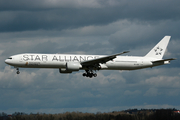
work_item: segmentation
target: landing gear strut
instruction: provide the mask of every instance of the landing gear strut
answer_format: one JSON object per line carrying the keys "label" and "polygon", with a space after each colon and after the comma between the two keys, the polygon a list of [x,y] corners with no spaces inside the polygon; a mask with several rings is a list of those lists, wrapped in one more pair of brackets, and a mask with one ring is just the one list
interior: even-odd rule
{"label": "landing gear strut", "polygon": [[20,74],[19,68],[16,68],[17,72],[15,73]]}
{"label": "landing gear strut", "polygon": [[97,75],[95,72],[94,74],[92,70],[84,70],[87,72],[82,74],[84,77],[89,77],[90,78],[98,76]]}

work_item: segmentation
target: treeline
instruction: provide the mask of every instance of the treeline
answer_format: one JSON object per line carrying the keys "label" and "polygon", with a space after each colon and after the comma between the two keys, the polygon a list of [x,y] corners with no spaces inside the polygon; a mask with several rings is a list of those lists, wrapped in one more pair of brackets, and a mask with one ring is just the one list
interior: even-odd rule
{"label": "treeline", "polygon": [[[101,113],[99,112],[95,114],[93,113],[70,112],[72,113],[69,112],[56,114],[41,114],[39,113],[35,114],[31,114],[17,113],[17,112],[8,117],[4,118],[1,116],[0,115],[0,120],[180,120],[180,114],[175,113],[173,109],[160,109],[156,110],[137,110],[139,111],[135,114],[130,114],[124,111],[116,111],[108,113]],[[5,113],[4,114],[5,116]]]}

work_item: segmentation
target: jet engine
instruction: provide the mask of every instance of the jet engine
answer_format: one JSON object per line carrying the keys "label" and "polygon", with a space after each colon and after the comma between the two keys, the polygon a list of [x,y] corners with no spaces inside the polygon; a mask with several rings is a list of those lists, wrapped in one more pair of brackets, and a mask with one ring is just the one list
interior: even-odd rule
{"label": "jet engine", "polygon": [[60,68],[59,71],[61,73],[72,73],[74,71],[80,71],[78,70],[82,67],[80,63],[76,62],[67,62],[66,64],[66,68]]}

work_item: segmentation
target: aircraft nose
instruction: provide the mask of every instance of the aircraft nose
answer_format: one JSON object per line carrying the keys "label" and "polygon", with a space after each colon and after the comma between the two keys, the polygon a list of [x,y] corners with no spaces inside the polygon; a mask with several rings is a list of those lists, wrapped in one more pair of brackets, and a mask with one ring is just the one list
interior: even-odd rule
{"label": "aircraft nose", "polygon": [[11,56],[5,60],[5,63],[10,65],[12,62],[12,57]]}
{"label": "aircraft nose", "polygon": [[5,62],[6,64],[11,65],[12,64],[12,60],[10,59],[6,59]]}
{"label": "aircraft nose", "polygon": [[7,64],[9,63],[7,58],[5,61],[6,65]]}

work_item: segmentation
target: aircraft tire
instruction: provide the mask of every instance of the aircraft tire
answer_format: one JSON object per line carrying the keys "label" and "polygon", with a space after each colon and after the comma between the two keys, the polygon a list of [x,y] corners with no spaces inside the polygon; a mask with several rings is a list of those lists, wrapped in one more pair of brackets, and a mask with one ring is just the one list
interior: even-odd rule
{"label": "aircraft tire", "polygon": [[85,73],[82,74],[84,77],[88,75]]}
{"label": "aircraft tire", "polygon": [[98,77],[97,76],[96,72],[95,74],[93,74],[94,77]]}

